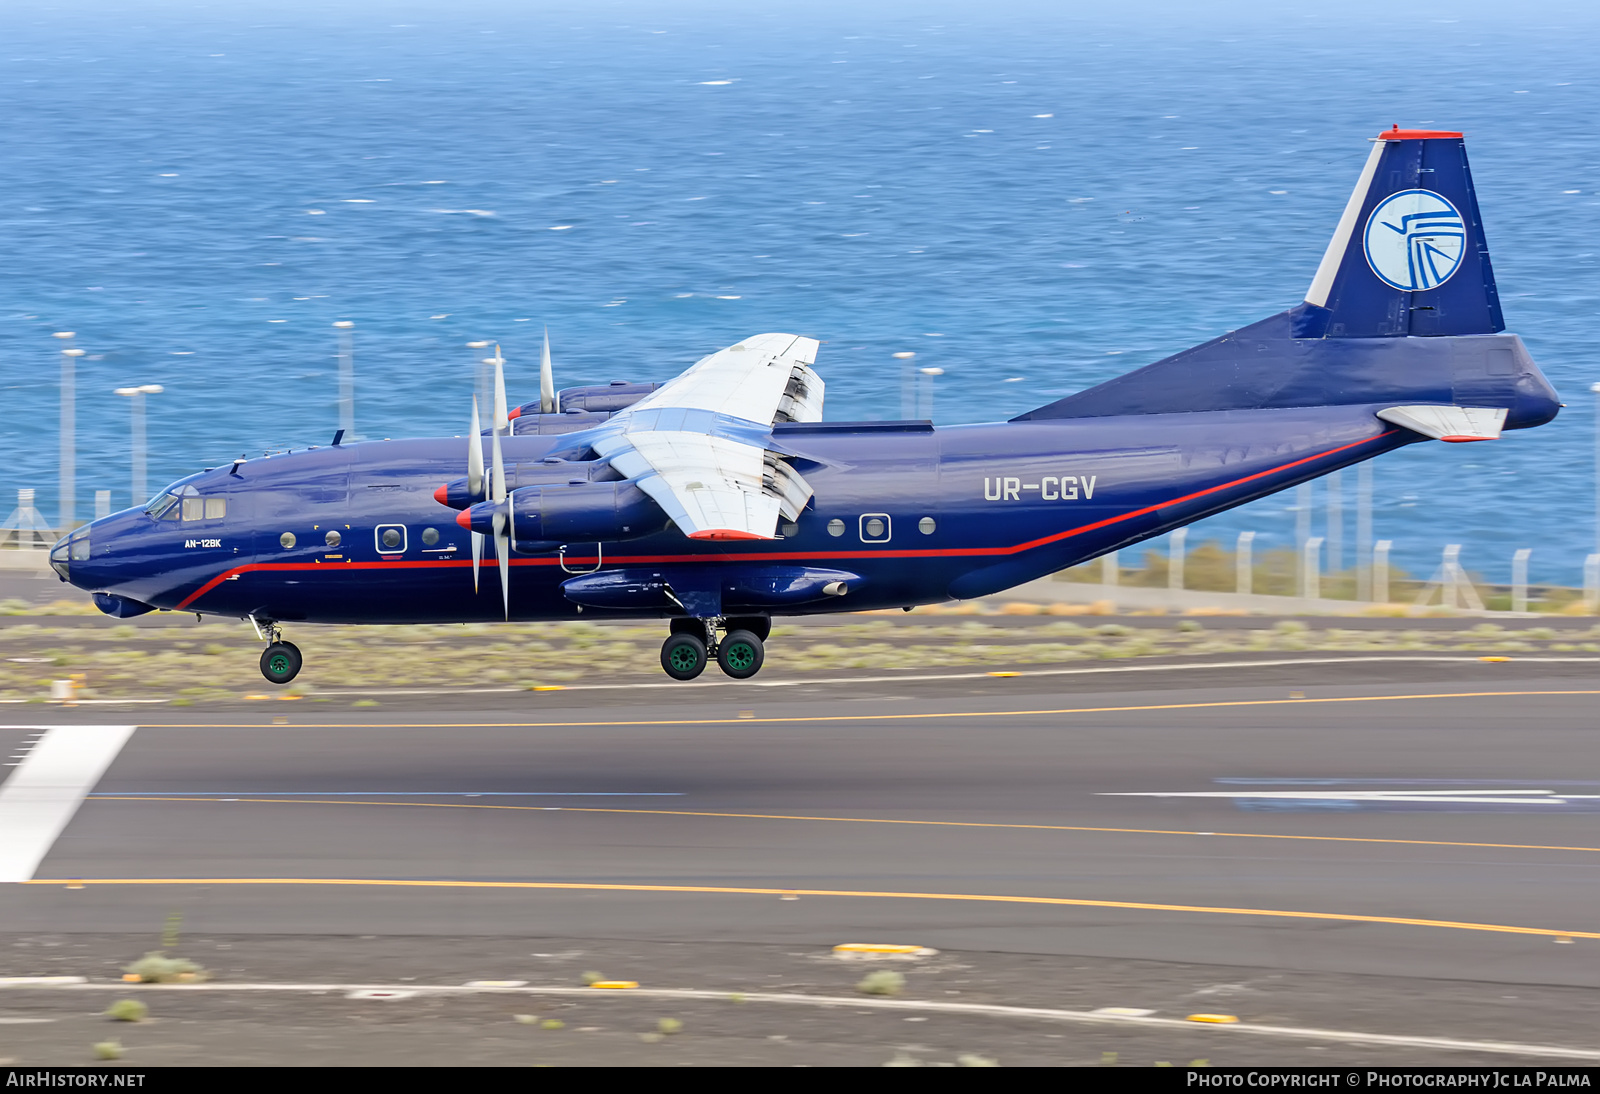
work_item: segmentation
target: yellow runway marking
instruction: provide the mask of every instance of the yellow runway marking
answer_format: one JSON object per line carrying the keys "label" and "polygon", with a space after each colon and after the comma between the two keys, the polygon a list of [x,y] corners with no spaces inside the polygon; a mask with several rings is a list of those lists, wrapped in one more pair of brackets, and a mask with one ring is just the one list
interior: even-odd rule
{"label": "yellow runway marking", "polygon": [[[1013,717],[1231,708],[1288,705],[1303,707],[1320,704],[1499,697],[1568,696],[1600,695],[1600,689],[1576,690],[1483,691],[1479,692],[1220,701],[1120,706],[972,712],[865,713],[842,715],[803,715],[754,718],[639,719],[602,721],[496,722],[453,723],[441,722],[383,723],[298,723],[296,728],[410,729],[475,728],[584,728],[651,726],[684,726],[750,723],[811,723]],[[141,728],[274,728],[270,723],[141,723]]]}
{"label": "yellow runway marking", "polygon": [[1600,940],[1600,933],[1445,920],[1338,913],[1030,896],[715,886],[598,883],[388,879],[280,878],[84,878],[76,879],[32,879],[27,885],[208,886],[305,886],[621,892],[836,897],[998,903],[1280,918],[1425,927],[1546,937]]}
{"label": "yellow runway marking", "polygon": [[1473,842],[1369,837],[1351,837],[1128,828],[1015,823],[740,813],[709,811],[631,809],[604,807],[541,806],[366,800],[126,795],[89,795],[89,801],[291,804],[548,812],[591,813],[865,824],[1079,832],[1117,834],[1193,836],[1208,838],[1230,838],[1495,849],[1544,850],[1600,854],[1600,847]]}

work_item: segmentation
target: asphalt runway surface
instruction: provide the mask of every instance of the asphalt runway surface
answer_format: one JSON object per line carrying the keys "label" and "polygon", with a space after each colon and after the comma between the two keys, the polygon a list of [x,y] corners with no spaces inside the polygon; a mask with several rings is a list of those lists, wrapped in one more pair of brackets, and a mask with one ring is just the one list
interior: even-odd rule
{"label": "asphalt runway surface", "polygon": [[[822,684],[796,688],[608,689],[527,694],[472,705],[457,698],[353,710],[274,702],[201,711],[126,707],[7,709],[0,738],[15,772],[54,763],[44,791],[0,784],[0,808],[49,809],[19,795],[83,797],[59,836],[13,836],[0,865],[24,873],[0,888],[6,976],[85,975],[86,986],[0,989],[0,1054],[21,1063],[81,1062],[94,993],[180,921],[183,951],[215,970],[203,1006],[195,988],[152,989],[185,1035],[142,1025],[147,1062],[396,1062],[881,1063],[897,1055],[930,1063],[988,1054],[1006,1064],[1209,1059],[1214,1063],[1528,1063],[1480,1046],[1511,1041],[1591,1052],[1600,963],[1600,779],[1596,666],[1462,663],[1352,665]],[[734,1009],[709,999],[774,991],[844,998],[872,968],[900,970],[907,986],[894,1000],[1073,1010],[1132,1007],[1159,1021],[1215,1012],[1238,1016],[1240,1029],[962,1013],[910,1014],[759,1000]],[[518,997],[420,995],[419,1000],[346,1000],[349,985],[460,985],[474,978],[577,991],[588,969],[658,987],[710,993],[669,1004],[692,1017],[682,1035],[640,1040],[667,1003],[639,994]],[[555,1007],[586,1035],[534,1038],[509,1015]],[[938,951],[921,957],[840,960],[830,947],[852,942],[908,944]],[[1458,1039],[1467,1046],[1385,1045],[1359,1034]],[[1323,1031],[1301,1037],[1249,1033],[1244,1026]],[[42,1018],[37,1027],[7,1029],[3,1016]],[[298,983],[302,993],[238,987]]]}

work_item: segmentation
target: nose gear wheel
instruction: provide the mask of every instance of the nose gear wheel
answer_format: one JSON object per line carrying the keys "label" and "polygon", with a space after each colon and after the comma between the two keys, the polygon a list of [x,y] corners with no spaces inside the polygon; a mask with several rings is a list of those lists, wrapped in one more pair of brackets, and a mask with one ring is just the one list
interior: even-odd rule
{"label": "nose gear wheel", "polygon": [[269,645],[264,651],[260,660],[261,673],[269,682],[280,685],[287,684],[295,678],[302,667],[303,659],[300,651],[293,643],[278,641]]}

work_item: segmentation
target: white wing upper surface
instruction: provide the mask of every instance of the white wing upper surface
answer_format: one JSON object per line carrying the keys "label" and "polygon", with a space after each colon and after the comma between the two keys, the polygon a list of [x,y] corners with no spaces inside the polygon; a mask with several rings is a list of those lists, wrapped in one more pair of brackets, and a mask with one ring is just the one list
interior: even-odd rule
{"label": "white wing upper surface", "polygon": [[821,420],[824,385],[812,368],[819,342],[790,334],[762,334],[711,355],[609,420],[592,447],[656,501],[687,536],[699,539],[775,539],[779,517],[796,518],[811,496],[810,487],[782,458],[759,442],[776,422]]}

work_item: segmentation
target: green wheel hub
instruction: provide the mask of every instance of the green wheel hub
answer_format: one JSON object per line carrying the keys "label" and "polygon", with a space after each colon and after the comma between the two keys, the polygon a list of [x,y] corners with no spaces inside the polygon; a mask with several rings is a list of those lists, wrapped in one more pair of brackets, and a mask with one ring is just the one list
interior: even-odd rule
{"label": "green wheel hub", "polygon": [[269,658],[269,664],[272,671],[276,674],[283,674],[288,672],[291,664],[291,660],[286,654],[278,653]]}
{"label": "green wheel hub", "polygon": [[682,644],[670,650],[669,659],[673,667],[684,673],[693,670],[701,659],[696,650],[688,644]]}
{"label": "green wheel hub", "polygon": [[733,668],[739,671],[748,671],[754,664],[756,660],[756,651],[749,642],[737,641],[727,645],[724,656],[729,667]]}

